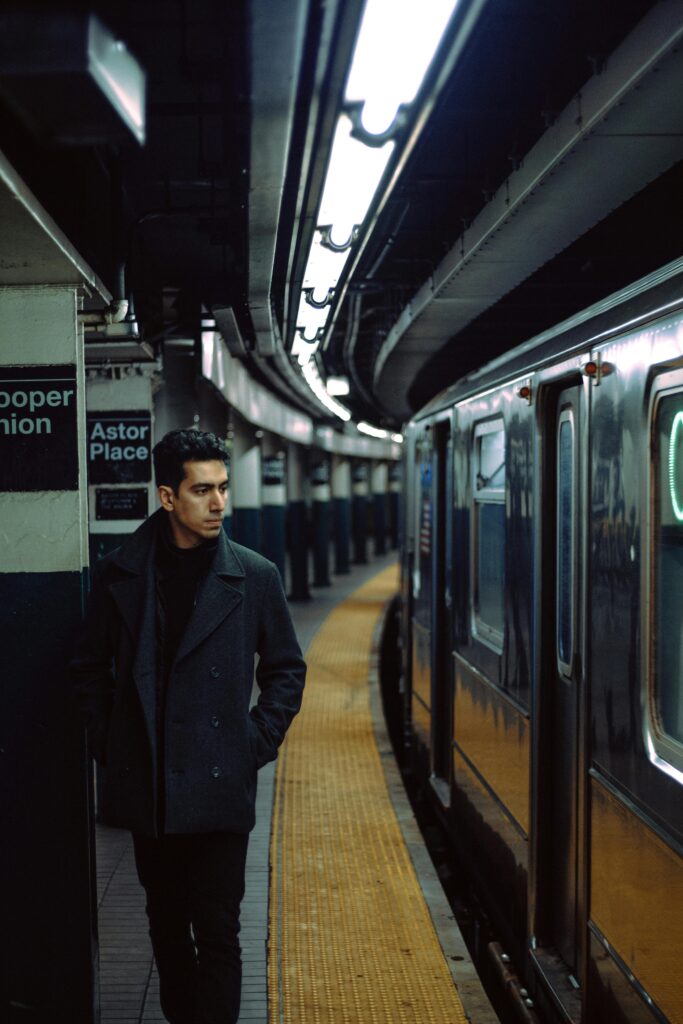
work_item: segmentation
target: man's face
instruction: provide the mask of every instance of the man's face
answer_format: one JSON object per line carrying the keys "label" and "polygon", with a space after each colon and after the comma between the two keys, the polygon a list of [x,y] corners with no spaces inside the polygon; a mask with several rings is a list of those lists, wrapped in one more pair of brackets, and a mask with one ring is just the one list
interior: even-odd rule
{"label": "man's face", "polygon": [[167,486],[161,485],[158,490],[162,505],[169,514],[170,524],[174,542],[179,548],[191,548],[217,536],[221,528],[228,494],[228,478],[225,464],[218,460],[190,461],[184,463],[185,476],[179,485],[177,493]]}

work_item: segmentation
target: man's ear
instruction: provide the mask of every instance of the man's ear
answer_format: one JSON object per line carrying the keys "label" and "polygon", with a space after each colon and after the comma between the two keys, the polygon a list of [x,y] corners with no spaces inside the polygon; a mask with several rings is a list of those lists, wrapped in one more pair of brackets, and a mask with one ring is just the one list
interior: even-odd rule
{"label": "man's ear", "polygon": [[172,511],[174,507],[174,497],[175,497],[173,489],[167,485],[160,485],[158,488],[158,496],[162,506],[167,511]]}

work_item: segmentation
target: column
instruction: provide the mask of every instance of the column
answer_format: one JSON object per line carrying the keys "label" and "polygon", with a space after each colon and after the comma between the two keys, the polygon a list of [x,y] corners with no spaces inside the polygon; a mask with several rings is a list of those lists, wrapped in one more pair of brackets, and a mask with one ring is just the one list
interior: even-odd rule
{"label": "column", "polygon": [[93,367],[86,370],[87,440],[87,459],[88,469],[90,557],[91,564],[121,544],[130,533],[134,532],[157,506],[155,489],[152,480],[151,450],[153,446],[152,391],[151,371],[147,368],[132,365],[127,367]]}
{"label": "column", "polygon": [[244,421],[236,418],[233,428],[234,432],[231,461],[232,521],[232,531],[235,542],[260,552],[262,543],[261,504],[261,459],[260,440],[256,436],[256,431]]}
{"label": "column", "polygon": [[374,552],[377,557],[386,554],[387,504],[388,473],[386,462],[375,462],[372,467],[372,486],[374,541]]}
{"label": "column", "polygon": [[285,477],[286,465],[285,452],[282,450],[272,451],[273,444],[269,443],[269,454],[264,454],[262,461],[262,553],[277,565],[284,585],[285,579],[286,531],[286,488]]}
{"label": "column", "polygon": [[313,514],[314,587],[330,586],[329,565],[330,525],[330,501],[331,497],[330,478],[330,470],[328,458],[323,455],[318,455],[313,462],[310,478]]}
{"label": "column", "polygon": [[351,468],[349,458],[334,455],[332,462],[331,482],[334,526],[335,558],[335,574],[348,574],[350,570],[351,495]]}
{"label": "column", "polygon": [[3,1004],[26,1008],[15,1012],[27,1019],[93,1023],[96,1004],[93,853],[91,826],[92,783],[83,726],[73,707],[66,668],[81,619],[88,561],[85,425],[85,380],[82,332],[77,319],[78,296],[76,286],[0,287],[0,519],[3,528],[0,585],[0,629],[3,637],[0,700],[0,760],[5,783],[0,791],[2,905],[1,956],[4,979]]}
{"label": "column", "polygon": [[368,463],[358,460],[353,464],[352,471],[352,525],[354,564],[366,564],[368,560],[367,555],[368,509],[368,493],[369,489],[368,474]]}
{"label": "column", "polygon": [[306,451],[296,444],[289,443],[287,457],[287,525],[291,578],[290,600],[301,601],[310,599],[308,580],[308,547],[307,510],[304,491],[306,462]]}

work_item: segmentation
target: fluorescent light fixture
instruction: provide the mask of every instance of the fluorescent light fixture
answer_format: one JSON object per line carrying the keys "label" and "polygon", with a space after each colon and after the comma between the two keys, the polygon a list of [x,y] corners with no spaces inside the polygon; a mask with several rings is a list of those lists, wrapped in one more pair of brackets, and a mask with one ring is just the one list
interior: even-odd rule
{"label": "fluorescent light fixture", "polygon": [[302,368],[302,373],[310,388],[322,405],[335,415],[344,421],[348,421],[351,416],[350,411],[339,403],[327,393],[325,386],[320,377],[317,366],[314,360],[309,360]]}
{"label": "fluorescent light fixture", "polygon": [[91,75],[141,145],[145,143],[145,73],[137,62],[129,53],[124,43],[113,36],[110,32],[94,15],[89,21],[88,42],[88,68]]}
{"label": "fluorescent light fixture", "polygon": [[[372,145],[352,137],[352,120],[343,111],[337,121],[316,221],[317,229],[308,255],[302,288],[307,289],[314,304],[331,303],[319,308],[309,302],[302,290],[296,322],[297,331],[292,350],[311,389],[322,404],[344,420],[350,419],[350,412],[330,397],[336,385],[332,379],[326,389],[313,359],[331,312],[334,293],[349,258],[355,230],[362,228],[395,148],[394,140],[372,139]],[[415,99],[458,0],[423,0],[418,4],[411,0],[367,0],[345,89],[345,101],[362,103],[362,126],[369,134],[382,135],[394,122],[399,106],[411,103]],[[374,437],[389,438],[389,432],[361,422],[358,429]],[[322,244],[322,228],[330,228],[326,241],[331,248]]]}
{"label": "fluorescent light fixture", "polygon": [[379,147],[371,147],[351,137],[351,120],[344,114],[338,119],[317,221],[318,225],[331,225],[330,238],[336,245],[344,245],[350,240],[353,228],[364,221],[394,148],[394,143],[390,141]]}
{"label": "fluorescent light fixture", "polygon": [[403,444],[404,438],[401,433],[392,433],[390,436],[392,441],[399,444]]}
{"label": "fluorescent light fixture", "polygon": [[317,351],[319,347],[319,341],[317,340],[309,344],[301,336],[297,331],[294,343],[292,347],[292,355],[296,357],[300,366],[304,366],[312,357]]}
{"label": "fluorescent light fixture", "polygon": [[394,121],[399,105],[412,102],[417,94],[428,67],[431,62],[458,0],[421,0],[420,4],[412,0],[367,0],[346,88],[346,100],[364,101],[362,124],[371,134],[380,134],[389,128]]}
{"label": "fluorescent light fixture", "polygon": [[314,288],[313,298],[319,302],[324,301],[328,294],[329,290],[335,288],[340,278],[351,251],[347,249],[342,252],[334,252],[323,247],[320,243],[320,234],[316,232],[309,256],[303,280],[303,288]]}
{"label": "fluorescent light fixture", "polygon": [[311,305],[306,301],[306,297],[302,294],[300,300],[297,318],[297,329],[303,331],[304,340],[310,343],[316,340],[320,328],[324,327],[331,311],[331,307],[327,306],[321,309]]}
{"label": "fluorescent light fixture", "polygon": [[326,381],[326,389],[329,395],[336,396],[344,396],[350,394],[350,389],[349,382],[347,377],[341,377],[329,376]]}
{"label": "fluorescent light fixture", "polygon": [[385,439],[389,437],[389,431],[375,427],[363,421],[356,424],[358,430],[361,432],[373,437],[381,439]]}

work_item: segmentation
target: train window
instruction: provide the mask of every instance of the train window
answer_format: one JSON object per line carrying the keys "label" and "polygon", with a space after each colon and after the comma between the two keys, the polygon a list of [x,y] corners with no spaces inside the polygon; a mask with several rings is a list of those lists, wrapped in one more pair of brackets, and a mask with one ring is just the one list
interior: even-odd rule
{"label": "train window", "polygon": [[414,565],[413,593],[416,599],[423,595],[425,600],[430,599],[431,571],[432,522],[432,449],[431,438],[429,434],[418,441],[416,448],[415,527],[416,549]]}
{"label": "train window", "polygon": [[652,668],[651,715],[653,720],[656,744],[662,757],[679,768],[683,768],[683,391],[661,397],[655,411],[654,480],[653,582],[655,587],[652,632]]}
{"label": "train window", "polygon": [[479,424],[475,427],[474,442],[474,473],[473,496],[474,501],[473,602],[473,630],[475,635],[502,651],[504,631],[505,533],[505,433],[500,419]]}
{"label": "train window", "polygon": [[574,605],[575,539],[576,535],[575,516],[575,444],[573,414],[571,409],[567,408],[560,413],[557,440],[557,522],[556,645],[558,664],[561,674],[570,676],[574,650]]}

